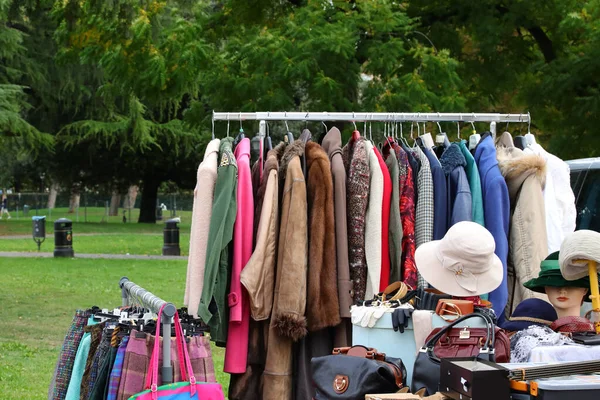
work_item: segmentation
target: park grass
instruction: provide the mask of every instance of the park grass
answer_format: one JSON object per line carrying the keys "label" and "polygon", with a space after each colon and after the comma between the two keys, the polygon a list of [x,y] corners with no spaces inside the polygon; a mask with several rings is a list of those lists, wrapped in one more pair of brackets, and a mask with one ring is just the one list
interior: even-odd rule
{"label": "park grass", "polygon": [[[94,236],[77,236],[77,231],[75,226],[73,237],[73,248],[76,256],[78,253],[87,254],[120,254],[143,255],[162,255],[163,236],[160,232],[152,233],[143,232],[135,233],[114,233],[100,234],[94,233]],[[32,238],[6,239],[0,238],[0,251],[37,252],[37,245]],[[180,243],[181,255],[188,255],[189,251],[189,230],[185,233],[180,233]],[[41,252],[50,252],[54,251],[54,240],[52,235],[46,237],[46,241],[41,244]]]}
{"label": "park grass", "polygon": [[[119,306],[121,301],[118,281],[123,275],[164,299],[181,307],[186,275],[186,260],[140,260],[0,258],[0,276],[2,283],[0,294],[0,381],[0,398],[5,399],[45,399],[62,342],[77,308],[88,308],[93,305],[110,308]],[[224,350],[213,346],[213,356],[217,378],[227,394],[229,375],[222,373]]]}
{"label": "park grass", "polygon": [[[48,209],[38,210],[38,215],[46,215],[46,234],[50,236],[53,232],[53,222],[60,218],[69,218],[73,223],[74,233],[160,233],[164,227],[164,221],[170,217],[170,211],[165,212],[163,221],[159,221],[155,224],[140,224],[136,222],[139,215],[139,209],[131,209],[131,219],[127,213],[128,223],[122,223],[122,215],[106,218],[102,221],[104,214],[104,208],[96,208],[88,207],[87,216],[87,223],[85,213],[80,209],[78,214],[69,214],[67,208],[59,208],[51,210],[51,215]],[[29,211],[28,216],[23,216],[21,211],[18,215],[13,211],[11,211],[12,217],[10,220],[4,219],[0,220],[0,236],[21,235],[28,235],[32,233],[32,222],[31,217],[36,215],[35,209]],[[181,218],[180,229],[183,231],[189,231],[191,224],[191,211],[178,211],[177,216]]]}

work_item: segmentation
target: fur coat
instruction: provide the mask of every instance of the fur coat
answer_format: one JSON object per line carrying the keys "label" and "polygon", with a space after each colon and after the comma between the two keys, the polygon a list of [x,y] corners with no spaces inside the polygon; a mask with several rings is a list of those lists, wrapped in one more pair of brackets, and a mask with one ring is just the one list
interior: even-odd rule
{"label": "fur coat", "polygon": [[351,277],[353,284],[353,301],[363,301],[365,298],[367,278],[367,270],[365,248],[365,219],[369,196],[370,175],[369,170],[369,160],[364,137],[354,141],[352,139],[342,150],[342,155],[347,175],[347,208],[349,261]]}
{"label": "fur coat", "polygon": [[524,287],[523,283],[538,276],[540,269],[540,264],[548,254],[544,201],[542,192],[545,184],[546,162],[542,157],[535,155],[525,155],[519,148],[497,148],[497,156],[500,170],[506,181],[510,202],[510,223],[508,269],[508,297],[509,301],[506,315],[511,315],[514,307],[527,298],[536,297],[547,300],[546,295],[533,292]]}

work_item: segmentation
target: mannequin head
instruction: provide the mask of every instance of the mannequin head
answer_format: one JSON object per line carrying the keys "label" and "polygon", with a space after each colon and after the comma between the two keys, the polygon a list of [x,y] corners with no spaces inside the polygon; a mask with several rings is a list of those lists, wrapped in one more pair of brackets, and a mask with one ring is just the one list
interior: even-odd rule
{"label": "mannequin head", "polygon": [[567,316],[580,316],[580,308],[583,302],[584,297],[587,293],[589,289],[578,287],[560,287],[546,286],[545,291],[548,296],[550,302],[556,310],[558,317],[561,318]]}

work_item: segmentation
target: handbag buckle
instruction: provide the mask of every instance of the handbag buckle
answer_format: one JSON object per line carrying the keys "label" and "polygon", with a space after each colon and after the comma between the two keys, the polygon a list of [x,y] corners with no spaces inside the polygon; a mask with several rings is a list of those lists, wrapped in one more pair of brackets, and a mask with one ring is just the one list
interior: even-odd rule
{"label": "handbag buckle", "polygon": [[469,339],[470,337],[470,331],[466,329],[468,328],[466,327],[461,331],[460,331],[459,335],[459,339]]}

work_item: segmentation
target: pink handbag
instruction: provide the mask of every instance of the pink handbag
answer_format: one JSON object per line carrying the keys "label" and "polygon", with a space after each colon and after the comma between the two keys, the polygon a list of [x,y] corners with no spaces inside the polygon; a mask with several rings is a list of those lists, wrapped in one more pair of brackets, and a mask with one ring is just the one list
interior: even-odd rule
{"label": "pink handbag", "polygon": [[[134,399],[139,400],[157,400],[161,399],[176,400],[224,400],[225,398],[220,384],[216,383],[208,383],[196,382],[192,368],[190,359],[178,314],[174,314],[174,323],[176,334],[176,341],[181,371],[181,376],[182,382],[169,384],[158,387],[158,373],[159,363],[160,341],[155,339],[149,367],[150,372],[146,377],[145,386],[146,390],[130,397],[130,400]],[[156,323],[156,339],[160,334],[160,323]],[[158,314],[158,321],[161,321],[161,316],[164,306],[162,306]]]}

